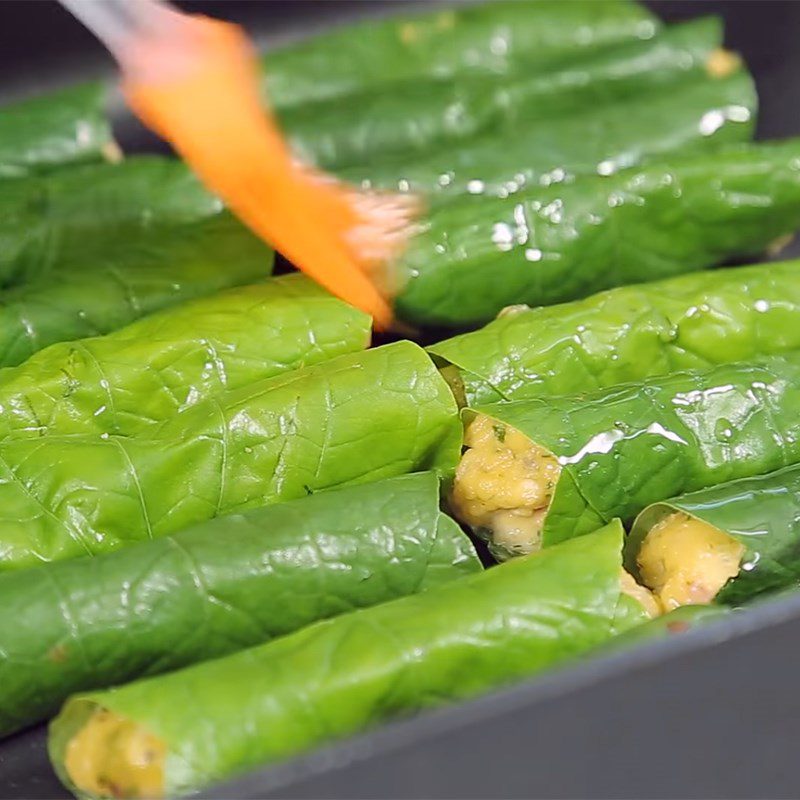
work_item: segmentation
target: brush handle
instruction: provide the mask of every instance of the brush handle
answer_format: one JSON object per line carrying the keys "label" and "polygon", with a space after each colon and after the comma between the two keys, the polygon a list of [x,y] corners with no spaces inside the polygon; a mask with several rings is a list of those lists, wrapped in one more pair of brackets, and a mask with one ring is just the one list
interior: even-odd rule
{"label": "brush handle", "polygon": [[163,0],[60,0],[61,5],[97,36],[97,37],[120,62],[131,42],[156,36],[168,35],[169,30],[182,15]]}

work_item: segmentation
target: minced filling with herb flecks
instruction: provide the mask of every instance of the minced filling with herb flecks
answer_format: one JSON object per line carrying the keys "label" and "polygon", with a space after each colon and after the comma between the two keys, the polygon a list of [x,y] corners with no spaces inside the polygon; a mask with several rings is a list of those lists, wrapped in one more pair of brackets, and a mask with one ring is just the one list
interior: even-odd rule
{"label": "minced filling with herb flecks", "polygon": [[696,518],[677,512],[665,517],[648,532],[637,555],[637,562],[642,582],[653,591],[667,611],[683,605],[710,603],[730,579],[738,575],[745,550],[743,545],[723,531]]}
{"label": "minced filling with herb flecks", "polygon": [[531,441],[520,432],[485,415],[477,415],[468,425],[465,432],[465,451],[458,466],[450,501],[453,514],[480,534],[486,534],[497,550],[508,555],[526,554],[539,549],[544,521],[561,468],[555,456]]}

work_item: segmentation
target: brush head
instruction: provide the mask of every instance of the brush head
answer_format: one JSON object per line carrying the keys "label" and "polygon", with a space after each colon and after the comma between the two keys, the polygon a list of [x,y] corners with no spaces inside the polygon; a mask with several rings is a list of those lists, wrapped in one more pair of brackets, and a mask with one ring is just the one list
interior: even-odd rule
{"label": "brush head", "polygon": [[422,205],[418,198],[408,195],[351,191],[349,198],[359,220],[345,234],[346,243],[356,259],[374,272],[388,268],[400,256],[407,245],[410,237],[419,229],[416,221],[420,216]]}
{"label": "brush head", "polygon": [[170,21],[171,36],[142,36],[122,57],[124,89],[128,102],[143,122],[170,143],[208,186],[258,235],[331,292],[374,316],[376,327],[385,331],[393,324],[391,299],[397,289],[393,266],[416,229],[414,223],[421,205],[410,196],[364,192],[297,162],[269,109],[264,107],[255,50],[239,27],[202,17],[175,14]]}

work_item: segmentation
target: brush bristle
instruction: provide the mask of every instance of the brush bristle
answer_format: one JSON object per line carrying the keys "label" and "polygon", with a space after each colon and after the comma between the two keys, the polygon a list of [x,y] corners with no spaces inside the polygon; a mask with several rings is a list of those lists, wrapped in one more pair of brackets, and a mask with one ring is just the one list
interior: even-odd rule
{"label": "brush bristle", "polygon": [[370,193],[366,192],[352,192],[351,199],[358,217],[362,222],[352,227],[346,236],[347,245],[360,260],[369,264],[388,262],[398,257],[410,239],[419,229],[418,220],[422,205],[415,197],[408,195]]}

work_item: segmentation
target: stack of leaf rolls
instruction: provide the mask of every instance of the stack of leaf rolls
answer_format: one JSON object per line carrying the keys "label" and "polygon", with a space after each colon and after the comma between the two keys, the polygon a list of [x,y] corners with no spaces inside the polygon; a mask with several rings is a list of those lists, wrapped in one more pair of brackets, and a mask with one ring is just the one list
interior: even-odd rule
{"label": "stack of leaf rolls", "polygon": [[264,54],[263,90],[300,158],[362,188],[417,194],[425,211],[407,247],[384,279],[405,334],[373,344],[370,319],[295,272],[272,275],[274,255],[174,158],[120,153],[104,109],[102,84],[82,85],[0,107],[0,601],[0,736],[49,720],[49,757],[60,780],[79,798],[166,798],[187,795],[234,775],[447,703],[464,701],[621,645],[716,621],[756,599],[800,588],[800,262],[730,265],[779,253],[800,227],[800,139],[756,143],[757,96],[745,63],[723,46],[723,26],[713,17],[667,26],[633,0],[498,0],[357,23]]}

